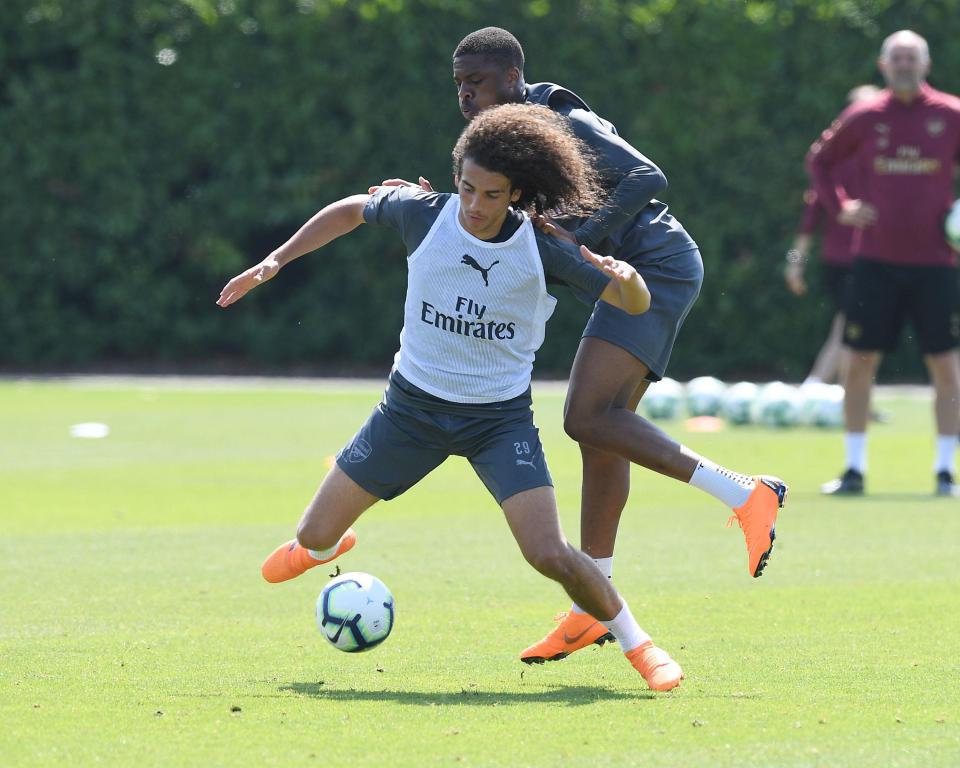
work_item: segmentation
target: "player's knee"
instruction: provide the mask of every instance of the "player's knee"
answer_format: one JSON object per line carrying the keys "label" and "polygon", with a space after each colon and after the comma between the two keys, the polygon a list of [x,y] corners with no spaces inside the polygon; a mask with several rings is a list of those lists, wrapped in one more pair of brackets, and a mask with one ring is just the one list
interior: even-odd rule
{"label": "player's knee", "polygon": [[548,578],[562,583],[566,582],[569,575],[572,571],[572,552],[566,543],[559,542],[550,546],[542,546],[531,552],[525,553],[527,561],[540,573]]}
{"label": "player's knee", "polygon": [[581,444],[591,445],[595,443],[599,427],[599,420],[590,409],[578,407],[567,409],[563,422],[564,430],[569,437]]}

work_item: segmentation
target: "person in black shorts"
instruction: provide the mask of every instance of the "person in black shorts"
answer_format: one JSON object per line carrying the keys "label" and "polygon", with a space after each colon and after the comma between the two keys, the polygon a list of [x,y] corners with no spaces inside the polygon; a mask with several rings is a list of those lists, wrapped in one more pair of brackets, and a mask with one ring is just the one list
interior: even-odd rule
{"label": "person in black shorts", "polygon": [[371,195],[356,195],[325,207],[268,258],[228,282],[217,303],[225,308],[277,273],[282,266],[367,222],[389,226],[401,232],[408,251],[408,280],[401,343],[383,400],[339,457],[301,518],[296,539],[275,549],[261,569],[268,582],[285,581],[352,548],[356,538],[351,526],[374,503],[401,495],[451,455],[465,456],[501,507],[523,555],[539,572],[559,582],[570,596],[596,615],[652,689],[667,691],[680,683],[682,668],[641,629],[620,596],[590,558],[569,545],[560,528],[555,497],[531,409],[530,381],[533,359],[555,301],[546,291],[546,279],[562,281],[591,299],[609,302],[628,314],[640,314],[650,307],[650,293],[632,266],[559,241],[535,230],[528,215],[538,204],[565,210],[591,210],[599,199],[601,188],[579,142],[550,110],[506,105],[469,124],[453,151],[456,194],[440,194],[409,188],[384,188]]}
{"label": "person in black shorts", "polygon": [[[850,105],[811,147],[807,157],[808,170],[821,202],[838,222],[855,228],[852,284],[843,340],[852,351],[845,381],[846,467],[841,476],[821,486],[825,494],[863,494],[867,459],[866,430],[873,384],[883,355],[895,348],[904,322],[911,321],[935,392],[936,451],[933,465],[935,494],[943,496],[958,496],[953,473],[960,417],[960,297],[958,293],[957,255],[946,242],[942,224],[955,196],[954,168],[960,160],[960,98],[934,89],[925,82],[931,61],[926,40],[910,30],[902,30],[885,38],[878,63],[887,85],[877,97]],[[855,189],[845,186],[839,170],[852,159],[861,170]]]}

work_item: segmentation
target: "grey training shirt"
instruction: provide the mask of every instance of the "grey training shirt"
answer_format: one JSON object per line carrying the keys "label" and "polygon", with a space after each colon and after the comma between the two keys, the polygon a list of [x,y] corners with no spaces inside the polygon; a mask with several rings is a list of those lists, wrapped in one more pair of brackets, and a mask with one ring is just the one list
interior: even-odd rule
{"label": "grey training shirt", "polygon": [[579,241],[596,252],[612,255],[636,265],[694,249],[697,245],[678,221],[669,213],[667,205],[654,197],[667,187],[666,177],[656,165],[619,136],[613,124],[598,115],[576,94],[561,86],[550,83],[527,84],[525,96],[527,102],[545,106],[569,119],[574,133],[596,153],[598,170],[610,196],[605,206],[589,218],[578,220],[575,233]]}

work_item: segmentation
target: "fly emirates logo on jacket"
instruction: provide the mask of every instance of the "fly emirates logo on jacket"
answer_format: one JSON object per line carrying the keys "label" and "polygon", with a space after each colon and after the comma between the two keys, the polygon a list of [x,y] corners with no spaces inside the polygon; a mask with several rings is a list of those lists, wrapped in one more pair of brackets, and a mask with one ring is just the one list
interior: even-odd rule
{"label": "fly emirates logo on jacket", "polygon": [[923,156],[920,147],[908,145],[899,145],[895,156],[891,157],[879,155],[874,158],[874,172],[878,175],[889,176],[893,175],[904,176],[914,176],[935,175],[939,173],[941,168],[941,161],[937,158]]}

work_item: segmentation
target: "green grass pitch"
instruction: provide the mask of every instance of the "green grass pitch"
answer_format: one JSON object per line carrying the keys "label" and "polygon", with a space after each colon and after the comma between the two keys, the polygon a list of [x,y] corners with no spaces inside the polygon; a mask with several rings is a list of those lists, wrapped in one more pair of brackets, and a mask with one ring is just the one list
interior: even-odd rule
{"label": "green grass pitch", "polygon": [[[379,398],[380,386],[182,386],[139,380],[128,382],[7,382],[0,384],[0,765],[7,766],[696,766],[960,766],[960,500],[933,499],[930,402],[906,397],[880,402],[893,419],[871,429],[869,496],[862,500],[824,500],[815,489],[843,466],[839,431],[731,429],[712,434],[687,434],[678,420],[665,428],[691,447],[737,470],[780,474],[792,485],[771,564],[761,579],[748,578],[742,534],[724,526],[729,511],[694,489],[638,469],[619,538],[614,577],[642,625],[683,664],[688,679],[668,695],[650,693],[614,646],[588,649],[562,662],[526,669],[516,654],[552,627],[552,616],[569,604],[562,592],[523,563],[498,509],[463,460],[452,459],[406,496],[371,510],[358,524],[359,544],[339,562],[342,569],[370,571],[391,586],[397,602],[397,624],[389,640],[369,654],[342,655],[326,645],[314,626],[313,603],[331,568],[325,565],[290,583],[269,586],[259,576],[261,558],[292,534],[299,514],[325,472],[325,460],[350,437]],[[534,400],[569,537],[578,539],[579,453],[561,429],[562,390],[542,385]],[[109,438],[71,439],[69,425],[90,420],[110,425]]]}

